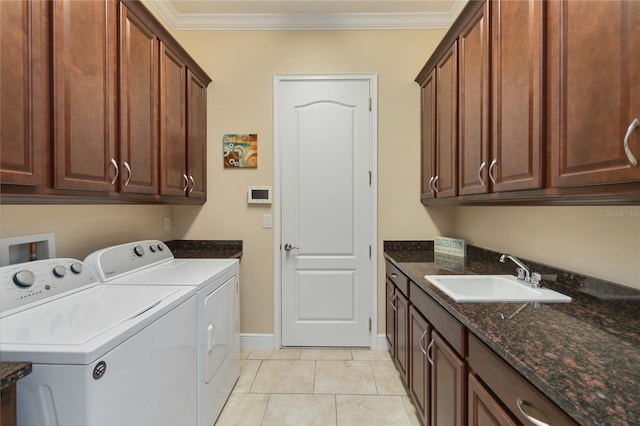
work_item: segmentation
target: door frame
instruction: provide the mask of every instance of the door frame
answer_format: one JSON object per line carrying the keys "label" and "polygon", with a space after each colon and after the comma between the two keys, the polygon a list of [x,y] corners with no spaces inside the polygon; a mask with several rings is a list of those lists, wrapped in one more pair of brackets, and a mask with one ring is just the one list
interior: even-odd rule
{"label": "door frame", "polygon": [[377,231],[377,152],[378,142],[377,133],[378,121],[377,98],[378,90],[377,83],[378,73],[337,73],[335,74],[274,74],[273,81],[274,157],[273,228],[274,298],[273,348],[278,349],[282,347],[281,343],[282,333],[281,325],[282,303],[282,272],[281,255],[282,233],[281,217],[282,163],[281,159],[282,149],[279,106],[281,101],[280,88],[282,83],[292,81],[337,80],[368,81],[370,85],[371,111],[370,136],[370,154],[369,165],[371,173],[369,226],[371,253],[369,262],[370,276],[370,316],[371,320],[370,343],[370,348],[376,349],[378,336],[377,317],[378,294],[377,277],[378,254]]}

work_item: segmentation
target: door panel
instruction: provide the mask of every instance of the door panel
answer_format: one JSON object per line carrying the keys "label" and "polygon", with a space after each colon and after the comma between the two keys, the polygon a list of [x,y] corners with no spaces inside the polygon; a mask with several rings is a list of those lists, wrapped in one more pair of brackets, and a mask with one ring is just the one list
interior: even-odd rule
{"label": "door panel", "polygon": [[154,194],[158,193],[158,150],[159,146],[158,125],[158,47],[159,43],[154,33],[125,6],[120,4],[120,112],[120,162],[121,172],[120,179],[122,192],[133,193]]}
{"label": "door panel", "polygon": [[109,0],[83,2],[77,1],[57,1],[52,3],[53,41],[53,117],[55,141],[55,188],[66,189],[84,189],[96,191],[115,191],[116,159],[116,99],[117,77],[117,2]]}
{"label": "door panel", "polygon": [[310,80],[289,80],[281,82],[280,121],[282,128],[282,243],[294,246],[289,250],[282,249],[282,345],[290,346],[369,346],[370,274],[369,246],[370,242],[370,188],[369,184],[371,127],[369,105],[370,83],[368,79],[342,80],[314,79]]}
{"label": "door panel", "polygon": [[494,178],[493,190],[498,192],[542,188],[542,158],[544,133],[543,100],[543,32],[545,3],[534,0],[529,1],[499,1],[491,2],[492,100],[492,139],[491,154],[493,167],[489,171]]}
{"label": "door panel", "polygon": [[[552,187],[569,187],[640,180],[640,167],[633,167],[625,152],[623,141],[628,128],[635,119],[640,119],[640,56],[637,49],[640,44],[640,30],[638,26],[640,14],[640,3],[633,1],[565,1],[549,3],[550,90],[551,166]],[[629,148],[636,158],[640,158],[640,132],[637,128],[630,136],[628,142]],[[612,46],[607,49],[593,48],[597,46]]]}

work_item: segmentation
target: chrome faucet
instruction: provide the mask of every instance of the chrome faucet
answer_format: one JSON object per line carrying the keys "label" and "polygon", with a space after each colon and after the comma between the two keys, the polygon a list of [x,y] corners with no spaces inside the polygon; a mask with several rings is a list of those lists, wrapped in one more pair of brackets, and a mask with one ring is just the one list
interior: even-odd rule
{"label": "chrome faucet", "polygon": [[507,258],[518,266],[517,271],[517,278],[529,284],[533,287],[540,287],[541,274],[535,272],[531,273],[528,267],[517,258],[508,254],[504,254],[500,256],[499,261],[504,264]]}

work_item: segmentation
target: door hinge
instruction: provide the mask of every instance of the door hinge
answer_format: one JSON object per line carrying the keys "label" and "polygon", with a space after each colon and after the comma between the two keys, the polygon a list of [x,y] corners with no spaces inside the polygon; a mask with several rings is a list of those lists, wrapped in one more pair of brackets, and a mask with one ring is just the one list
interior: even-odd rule
{"label": "door hinge", "polygon": [[373,246],[369,245],[369,259],[373,258],[372,257],[372,247]]}
{"label": "door hinge", "polygon": [[372,111],[372,98],[369,98],[369,111]]}
{"label": "door hinge", "polygon": [[369,319],[369,331],[373,330],[372,329],[372,321],[370,317]]}
{"label": "door hinge", "polygon": [[367,172],[369,173],[369,184],[371,187],[372,183],[372,171]]}

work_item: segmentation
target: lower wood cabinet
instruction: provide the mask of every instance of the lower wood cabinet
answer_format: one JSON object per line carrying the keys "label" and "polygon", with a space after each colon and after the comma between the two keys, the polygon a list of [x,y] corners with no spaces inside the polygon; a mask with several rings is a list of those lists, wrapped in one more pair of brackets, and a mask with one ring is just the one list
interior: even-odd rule
{"label": "lower wood cabinet", "polygon": [[516,426],[516,424],[490,393],[476,378],[473,374],[469,374],[468,379],[468,426]]}
{"label": "lower wood cabinet", "polygon": [[17,384],[13,383],[1,391],[0,396],[0,426],[11,426],[16,425],[17,421],[16,404],[16,385]]}
{"label": "lower wood cabinet", "polygon": [[390,345],[392,358],[402,378],[422,422],[428,426],[507,426],[512,425],[547,424],[556,426],[577,425],[575,421],[473,334],[455,317],[392,263],[387,260],[386,285],[386,336]]}
{"label": "lower wood cabinet", "polygon": [[466,365],[464,360],[458,356],[438,333],[433,330],[431,343],[432,351],[431,360],[432,364],[431,393],[432,407],[431,424],[439,426],[461,426],[466,424]]}
{"label": "lower wood cabinet", "polygon": [[410,392],[418,413],[423,422],[431,417],[431,405],[430,401],[431,395],[431,371],[426,349],[430,339],[432,327],[414,306],[409,306],[409,313],[409,378]]}
{"label": "lower wood cabinet", "polygon": [[555,426],[572,425],[578,424],[565,413],[521,375],[504,361],[493,351],[472,334],[469,334],[469,365],[477,377],[481,379],[501,403],[505,407],[511,412],[512,418],[524,424],[547,424]]}

